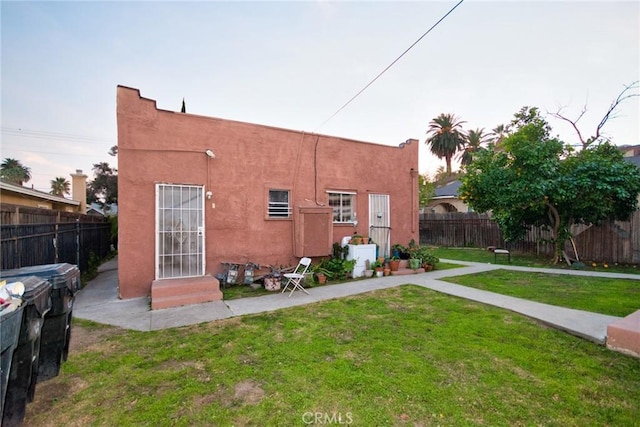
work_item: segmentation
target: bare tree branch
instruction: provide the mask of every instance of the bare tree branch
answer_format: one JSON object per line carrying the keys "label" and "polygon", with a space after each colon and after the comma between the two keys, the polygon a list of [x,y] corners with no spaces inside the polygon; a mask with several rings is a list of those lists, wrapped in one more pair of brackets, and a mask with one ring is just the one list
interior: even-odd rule
{"label": "bare tree branch", "polygon": [[574,121],[561,114],[562,108],[561,106],[556,113],[547,113],[551,115],[551,116],[565,121],[572,125],[583,147],[586,145],[582,135],[577,125],[578,121],[583,117],[587,110],[586,104],[582,110],[578,117]]}
{"label": "bare tree branch", "polygon": [[624,89],[619,94],[609,107],[606,113],[601,120],[596,128],[595,135],[590,137],[586,140],[583,137],[577,125],[578,121],[583,117],[587,110],[586,104],[582,109],[582,110],[576,119],[570,119],[562,114],[562,108],[560,108],[554,113],[548,113],[553,117],[568,122],[573,127],[577,134],[583,149],[587,148],[593,143],[601,139],[601,131],[607,122],[607,121],[616,117],[615,111],[621,103],[630,98],[640,96],[640,93],[635,92],[634,90],[639,88],[639,81],[635,81],[628,85],[624,85]]}
{"label": "bare tree branch", "polygon": [[640,96],[640,93],[626,93],[630,91],[638,88],[639,81],[635,81],[629,85],[625,85],[624,88],[615,100],[611,104],[608,110],[598,125],[596,130],[596,134],[593,140],[597,140],[600,136],[600,132],[603,127],[608,120],[616,117],[615,115],[611,116],[614,112],[618,105],[627,99],[634,97]]}

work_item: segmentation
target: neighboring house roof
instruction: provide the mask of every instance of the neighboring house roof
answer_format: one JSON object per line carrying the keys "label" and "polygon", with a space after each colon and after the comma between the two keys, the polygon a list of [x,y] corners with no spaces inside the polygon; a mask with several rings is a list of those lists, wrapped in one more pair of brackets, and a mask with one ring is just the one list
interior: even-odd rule
{"label": "neighboring house roof", "polygon": [[637,156],[628,157],[626,157],[623,159],[635,165],[640,168],[640,155],[635,155]]}
{"label": "neighboring house roof", "polygon": [[107,205],[107,210],[103,209],[102,205],[94,202],[87,206],[86,213],[91,215],[95,215],[108,216],[117,215],[118,208],[116,203]]}
{"label": "neighboring house roof", "polygon": [[76,207],[80,206],[80,202],[75,200],[67,199],[63,197],[57,196],[37,190],[19,185],[13,184],[0,180],[0,189],[4,192],[12,193],[21,195],[31,199],[44,200],[58,204],[66,205]]}
{"label": "neighboring house roof", "polygon": [[434,199],[451,198],[458,198],[458,191],[461,185],[461,181],[456,180],[442,186],[436,189],[435,192]]}

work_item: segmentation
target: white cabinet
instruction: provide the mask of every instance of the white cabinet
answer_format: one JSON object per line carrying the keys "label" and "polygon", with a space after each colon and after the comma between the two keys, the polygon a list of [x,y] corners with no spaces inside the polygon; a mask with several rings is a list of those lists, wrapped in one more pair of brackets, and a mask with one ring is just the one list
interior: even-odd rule
{"label": "white cabinet", "polygon": [[371,266],[376,260],[376,244],[357,245],[353,245],[349,244],[348,249],[347,260],[357,259],[356,264],[352,272],[353,277],[355,278],[364,276],[364,271],[366,267],[366,261],[369,260]]}

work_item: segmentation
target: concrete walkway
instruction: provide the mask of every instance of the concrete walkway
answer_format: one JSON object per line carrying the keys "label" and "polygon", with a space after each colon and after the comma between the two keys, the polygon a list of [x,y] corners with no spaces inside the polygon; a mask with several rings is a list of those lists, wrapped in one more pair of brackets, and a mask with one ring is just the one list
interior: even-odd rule
{"label": "concrete walkway", "polygon": [[308,289],[309,295],[296,291],[289,299],[288,294],[275,293],[263,296],[215,302],[151,311],[149,297],[121,300],[117,296],[117,257],[99,267],[99,275],[86,286],[76,297],[73,314],[78,318],[140,331],[158,330],[195,324],[249,314],[265,312],[373,291],[410,283],[451,295],[511,310],[586,339],[602,344],[606,341],[607,325],[621,319],[616,317],[544,304],[445,282],[438,279],[499,269],[509,269],[518,271],[634,279],[640,281],[640,275],[630,275],[615,273],[598,273],[579,271],[531,268],[497,264],[487,264],[445,260],[441,261],[466,265],[460,268],[434,271],[420,274],[369,279]]}

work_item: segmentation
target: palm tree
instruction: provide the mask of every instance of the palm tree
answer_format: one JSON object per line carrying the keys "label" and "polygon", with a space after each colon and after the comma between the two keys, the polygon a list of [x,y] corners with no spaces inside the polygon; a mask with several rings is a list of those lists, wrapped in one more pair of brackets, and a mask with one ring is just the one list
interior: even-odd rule
{"label": "palm tree", "polygon": [[461,121],[452,114],[446,114],[442,113],[431,121],[429,125],[428,136],[426,143],[430,145],[430,151],[435,155],[446,162],[446,174],[451,175],[451,162],[453,157],[456,153],[464,144],[464,136],[462,132],[462,125],[465,121]]}
{"label": "palm tree", "polygon": [[496,126],[489,135],[492,137],[492,141],[495,147],[500,147],[503,140],[509,133],[511,129],[509,125],[499,124],[501,125]]}
{"label": "palm tree", "polygon": [[66,178],[62,177],[57,177],[50,181],[51,187],[50,194],[63,197],[66,194],[70,194],[70,183]]}
{"label": "palm tree", "polygon": [[6,181],[14,184],[21,185],[31,179],[31,172],[30,168],[22,165],[20,161],[15,159],[9,158],[5,158],[0,166],[0,177]]}
{"label": "palm tree", "polygon": [[484,133],[484,128],[479,128],[474,130],[470,130],[466,136],[465,141],[465,146],[464,150],[460,156],[461,164],[466,166],[466,165],[470,164],[473,159],[473,153],[478,151],[488,140],[489,136]]}

